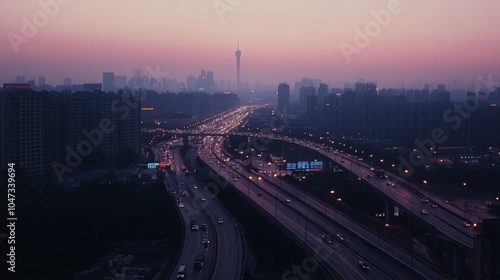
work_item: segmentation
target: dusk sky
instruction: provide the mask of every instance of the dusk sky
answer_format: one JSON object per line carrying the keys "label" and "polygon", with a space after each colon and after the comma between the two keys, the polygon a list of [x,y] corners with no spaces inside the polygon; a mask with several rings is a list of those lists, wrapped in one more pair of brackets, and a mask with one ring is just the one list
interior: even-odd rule
{"label": "dusk sky", "polygon": [[[111,71],[118,75],[132,76],[133,69],[159,68],[179,81],[184,81],[189,74],[197,76],[201,68],[212,70],[216,79],[235,79],[235,52],[239,36],[241,52],[241,80],[252,83],[292,83],[305,76],[329,82],[355,81],[359,78],[376,82],[382,87],[410,84],[415,81],[448,83],[451,79],[460,78],[469,83],[480,76],[500,77],[500,31],[497,18],[500,13],[500,2],[496,0],[471,1],[463,0],[420,1],[400,0],[399,14],[392,14],[390,22],[371,38],[370,42],[347,60],[340,47],[343,42],[356,47],[354,40],[356,26],[362,29],[375,20],[371,12],[385,10],[392,0],[204,0],[145,0],[141,1],[121,0],[65,0],[47,21],[43,22],[44,11],[37,1],[2,0],[0,54],[0,82],[9,82],[19,75],[25,75],[29,79],[42,75],[47,77],[47,83],[62,84],[64,77],[72,77],[73,83],[102,82],[102,72]],[[33,23],[33,15],[38,15],[39,30],[27,38],[23,35],[24,17]],[[214,7],[214,3],[235,4],[231,9],[221,14]],[[25,41],[17,46],[17,54],[11,42],[14,35]],[[57,0],[41,0],[40,2],[54,2]]]}

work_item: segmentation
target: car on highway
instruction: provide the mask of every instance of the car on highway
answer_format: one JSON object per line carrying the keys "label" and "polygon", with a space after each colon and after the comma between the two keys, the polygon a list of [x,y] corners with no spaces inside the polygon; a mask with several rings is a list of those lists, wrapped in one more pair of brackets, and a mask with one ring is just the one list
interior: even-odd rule
{"label": "car on highway", "polygon": [[183,203],[179,203],[178,207],[180,208],[184,208],[184,204]]}
{"label": "car on highway", "polygon": [[206,231],[207,229],[207,224],[204,222],[202,222],[201,225],[201,230]]}
{"label": "car on highway", "polygon": [[287,203],[290,203],[291,201],[291,200],[287,198],[288,199],[285,199],[286,204]]}
{"label": "car on highway", "polygon": [[325,242],[327,244],[332,244],[333,242],[332,238],[330,237],[332,236],[326,235],[325,234],[321,236],[324,243]]}
{"label": "car on highway", "polygon": [[470,227],[471,225],[472,224],[466,221],[464,221],[463,224],[465,227]]}
{"label": "car on highway", "polygon": [[423,197],[421,199],[422,204],[423,203],[428,203],[429,201],[427,198]]}
{"label": "car on highway", "polygon": [[196,185],[194,185],[193,188],[196,189],[199,187]]}
{"label": "car on highway", "polygon": [[431,204],[431,207],[434,208],[438,208],[438,205],[436,204]]}
{"label": "car on highway", "polygon": [[427,210],[423,209],[422,208],[421,213],[425,215],[428,214]]}
{"label": "car on highway", "polygon": [[358,260],[358,267],[364,270],[369,270],[369,265],[365,262],[360,260],[359,262]]}
{"label": "car on highway", "polygon": [[342,235],[337,233],[336,236],[336,238],[340,241],[344,241],[345,239]]}
{"label": "car on highway", "polygon": [[218,219],[218,224],[223,224],[223,219],[221,218]]}
{"label": "car on highway", "polygon": [[208,246],[210,242],[207,238],[205,238],[202,240],[202,244],[206,246],[204,247],[208,247]]}

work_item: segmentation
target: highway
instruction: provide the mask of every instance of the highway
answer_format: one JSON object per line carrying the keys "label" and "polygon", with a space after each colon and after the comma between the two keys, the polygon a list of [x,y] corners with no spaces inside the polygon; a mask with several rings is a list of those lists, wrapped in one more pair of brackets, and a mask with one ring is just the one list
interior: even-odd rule
{"label": "highway", "polygon": [[[209,165],[220,165],[216,167],[212,166],[213,170],[217,172],[244,194],[269,215],[273,217],[291,234],[301,243],[315,253],[314,257],[319,260],[324,260],[328,267],[334,270],[344,278],[349,279],[353,278],[362,279],[420,279],[424,277],[416,276],[414,272],[375,249],[358,240],[342,227],[336,225],[308,205],[299,203],[287,203],[280,200],[280,195],[287,196],[282,191],[267,182],[262,182],[269,190],[261,192],[259,196],[256,190],[251,191],[252,188],[263,187],[249,181],[249,174],[245,174],[241,168],[238,172],[241,174],[239,179],[234,175],[229,173],[229,167],[223,168],[223,164],[216,163],[223,161],[220,150],[215,151],[217,145],[210,145],[209,142],[215,142],[212,136],[203,138],[204,148],[198,151],[198,156]],[[235,127],[243,122],[243,118],[248,114],[240,111],[240,118],[236,118],[229,124],[222,125],[217,123],[218,133],[228,133]],[[342,242],[335,242],[331,245],[327,245],[321,236],[325,234],[333,235],[335,233],[340,233],[350,237]],[[360,269],[357,263],[361,260],[369,263],[373,260],[372,268],[367,271]],[[205,124],[205,129],[196,129],[197,133],[205,133],[211,128],[211,124]],[[212,150],[206,149],[210,146]],[[383,268],[379,268],[381,263]]]}
{"label": "highway", "polygon": [[[220,149],[209,153],[202,153],[198,155],[217,172],[241,192],[273,217],[307,246],[317,253],[313,256],[319,260],[325,260],[326,264],[346,279],[424,279],[416,276],[414,272],[381,253],[376,249],[366,245],[340,226],[335,224],[314,209],[296,199],[289,203],[285,202],[286,198],[293,198],[284,191],[264,180],[258,180],[258,175],[246,171],[242,168],[237,169],[233,166],[222,163],[218,163],[208,156],[215,154],[216,158],[220,153]],[[324,233],[335,237],[338,232],[345,237],[345,241],[336,241],[331,245],[326,245],[321,237]],[[372,265],[369,271],[362,270],[357,266],[360,259]],[[232,177],[235,173],[240,174],[240,178],[236,177],[237,181]],[[335,212],[327,212],[326,215],[335,215]],[[208,142],[212,138],[208,137]]]}
{"label": "highway", "polygon": [[[175,192],[175,197],[180,200],[177,205],[183,218],[185,237],[182,253],[172,274],[168,279],[177,279],[177,271],[182,264],[186,266],[186,279],[240,279],[243,268],[242,243],[234,221],[216,199],[206,194],[205,190],[197,180],[191,175],[186,176],[184,169],[186,165],[181,156],[179,150],[171,142],[166,144],[163,153],[158,147],[154,149],[158,160],[161,161],[170,160],[171,167],[174,172],[165,176],[164,181],[168,189]],[[194,268],[194,260],[196,256],[201,254],[206,256],[203,268],[199,269]],[[190,221],[197,221],[199,228],[203,222],[207,224],[207,229],[192,230]],[[208,245],[202,243],[204,239],[209,241]],[[219,217],[224,223],[219,224]],[[207,199],[202,203],[201,198]],[[183,208],[178,207],[182,202]],[[184,191],[189,195],[183,195]]]}
{"label": "highway", "polygon": [[[350,278],[358,273],[357,261],[366,260],[365,256],[370,256],[370,261],[374,259],[372,274],[368,279],[376,278],[409,279],[413,278],[444,279],[445,276],[420,260],[413,258],[410,253],[402,250],[390,242],[380,237],[365,227],[336,212],[334,209],[310,196],[296,190],[294,186],[287,185],[279,187],[279,180],[271,178],[257,181],[259,175],[247,173],[241,169],[231,174],[228,167],[224,167],[224,161],[227,155],[222,158],[221,146],[223,137],[214,137],[210,136],[203,138],[204,150],[199,155],[204,161],[225,178],[244,194],[277,220],[303,240],[305,244],[322,244],[321,235],[340,233],[347,237],[343,242],[339,242],[342,246],[334,246],[336,250],[348,246],[351,255],[344,258],[350,258],[350,266],[334,261],[330,264],[332,268],[344,270],[339,272]],[[378,179],[374,176],[367,176],[373,173],[370,168],[346,155],[344,160],[339,153],[334,153],[322,146],[301,140],[267,134],[243,133],[231,133],[232,130],[242,123],[249,111],[240,110],[237,114],[227,115],[225,119],[216,120],[192,131],[183,131],[188,134],[197,134],[234,135],[258,137],[290,142],[311,149],[328,157],[346,169],[353,169],[353,173],[368,184],[372,182],[381,189],[389,192],[393,196],[388,196],[396,201],[404,199],[409,200],[408,204],[400,205],[409,208],[414,215],[419,216],[426,205],[433,210],[445,210],[433,201],[426,203],[420,201],[421,196],[411,192],[396,192],[394,187],[387,186],[386,179]],[[262,188],[261,195],[257,196],[257,191],[252,192],[253,187]],[[431,203],[439,206],[437,208],[431,207]],[[412,268],[416,271],[411,273],[408,267]],[[241,175],[235,181],[236,174]],[[284,201],[290,198],[290,204]],[[429,210],[427,216],[433,216]],[[252,183],[248,178],[252,175]],[[289,218],[295,216],[297,220]],[[415,272],[421,275],[416,277]]]}

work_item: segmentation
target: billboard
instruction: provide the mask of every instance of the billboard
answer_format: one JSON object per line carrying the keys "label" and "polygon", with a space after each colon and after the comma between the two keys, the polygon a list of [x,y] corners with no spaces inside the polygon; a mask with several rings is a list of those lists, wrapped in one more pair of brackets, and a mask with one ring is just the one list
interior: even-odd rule
{"label": "billboard", "polygon": [[286,165],[286,169],[288,170],[306,172],[320,172],[322,171],[324,166],[323,161],[300,161],[296,163],[292,163],[288,162]]}

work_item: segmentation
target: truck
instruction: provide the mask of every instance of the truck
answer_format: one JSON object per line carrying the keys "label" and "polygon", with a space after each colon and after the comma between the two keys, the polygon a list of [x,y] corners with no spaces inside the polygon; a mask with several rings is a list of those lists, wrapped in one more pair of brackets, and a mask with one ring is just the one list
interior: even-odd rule
{"label": "truck", "polygon": [[205,255],[202,255],[200,254],[196,256],[194,262],[194,268],[198,269],[202,269],[204,263],[205,257]]}

